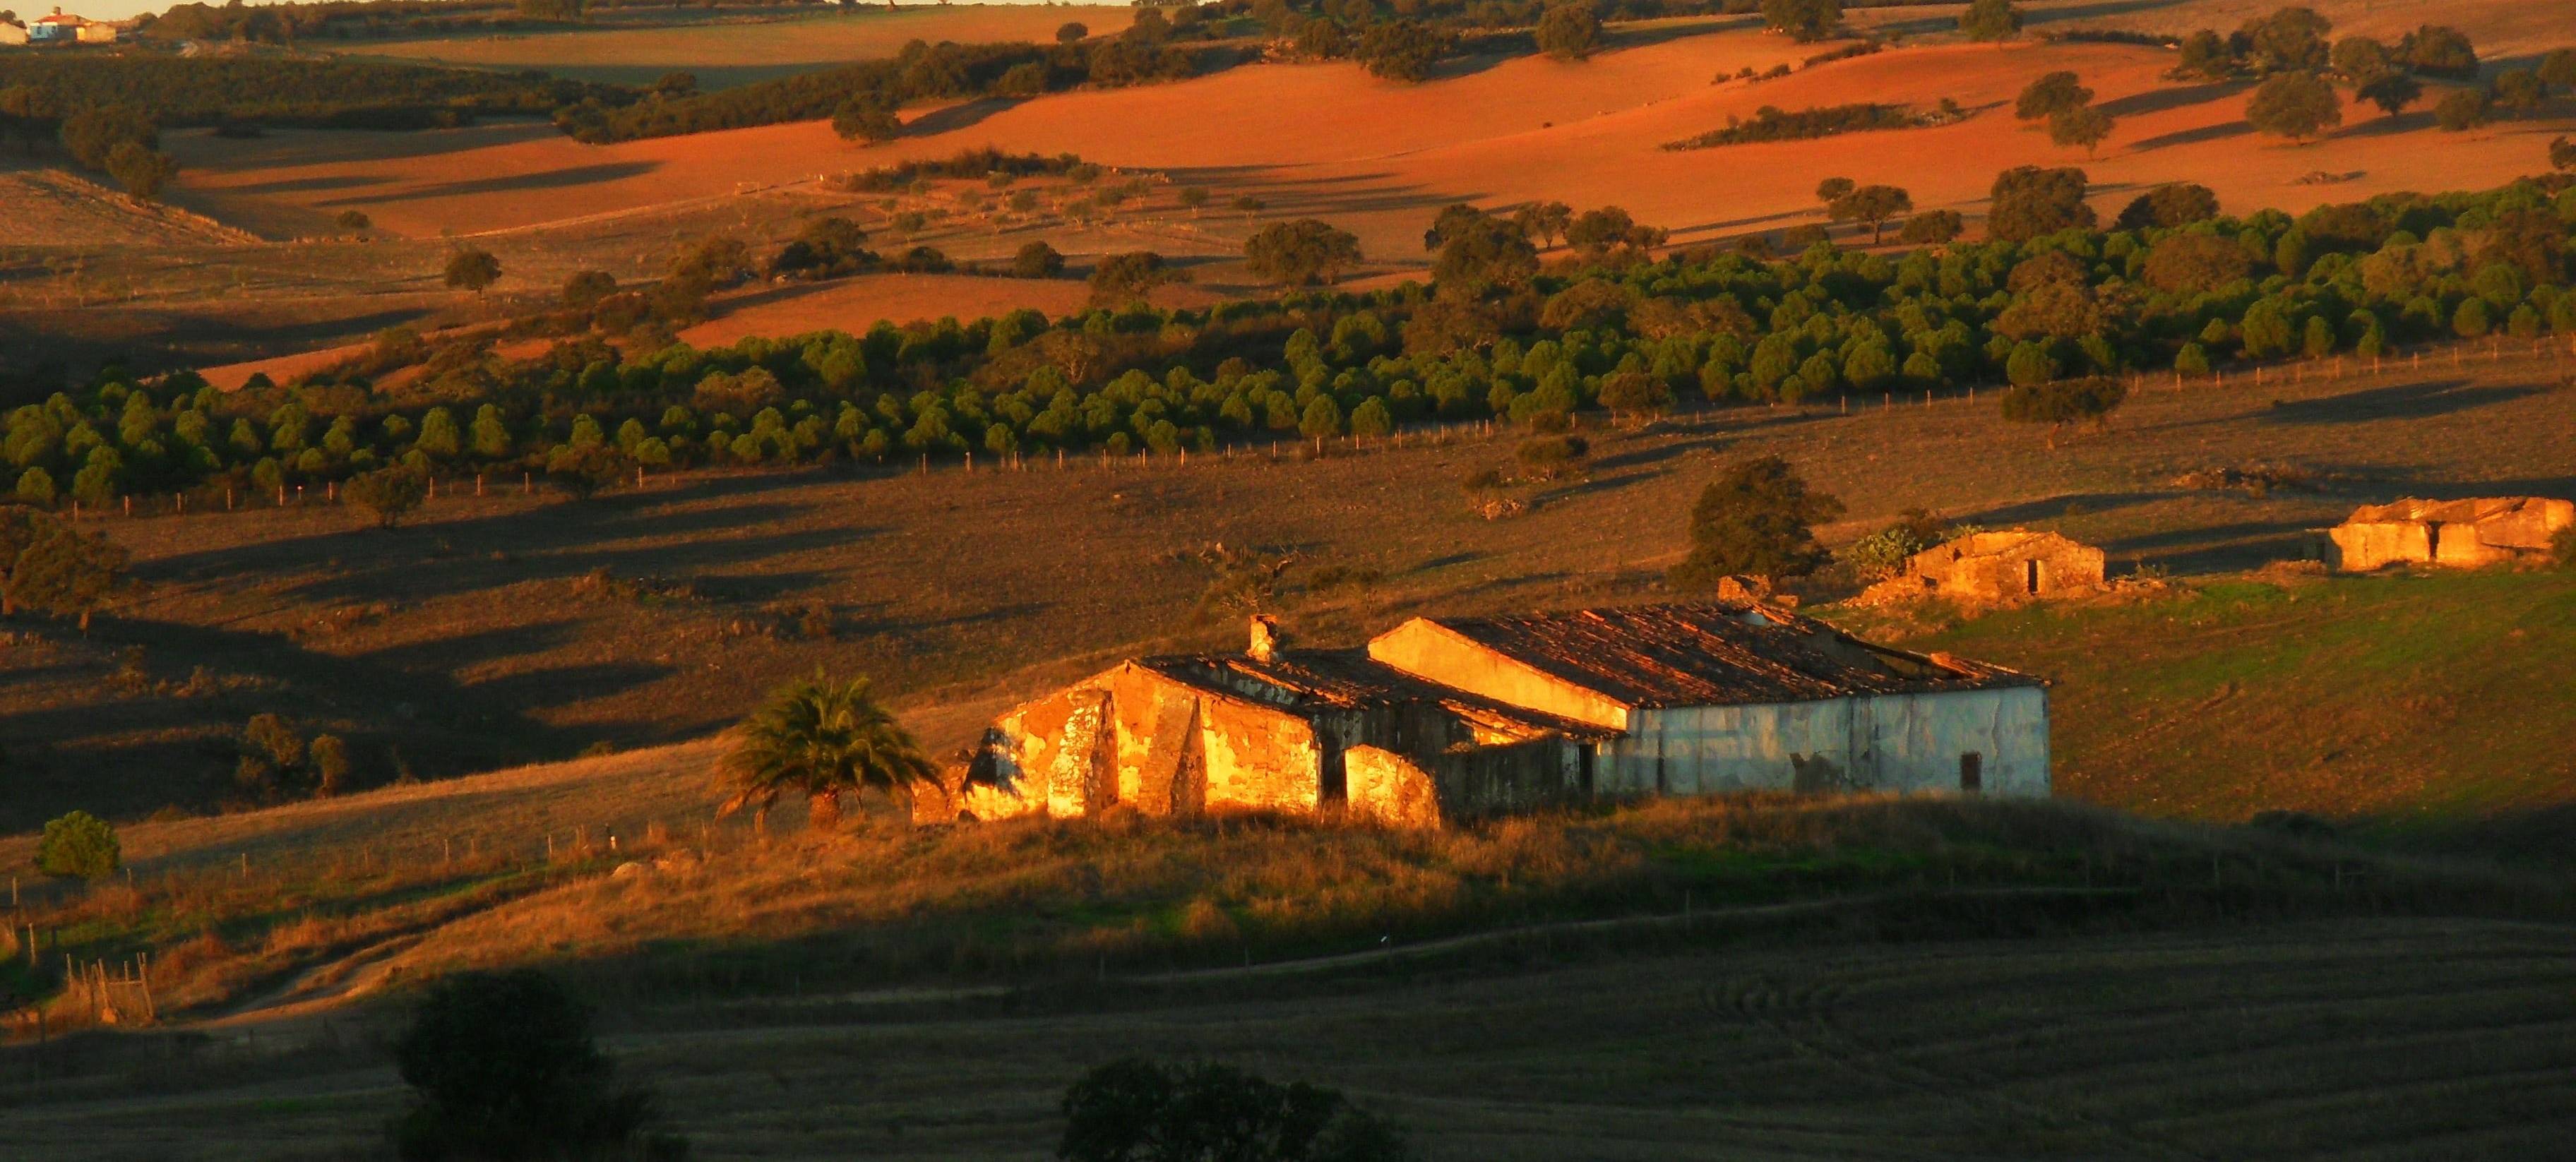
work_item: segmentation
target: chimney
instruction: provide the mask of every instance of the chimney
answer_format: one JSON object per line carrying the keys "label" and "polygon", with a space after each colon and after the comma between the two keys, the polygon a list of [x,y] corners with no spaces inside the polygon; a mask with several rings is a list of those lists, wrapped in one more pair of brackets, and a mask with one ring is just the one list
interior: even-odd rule
{"label": "chimney", "polygon": [[1255,660],[1269,663],[1286,643],[1285,635],[1280,631],[1277,618],[1273,615],[1257,614],[1250,618],[1247,654]]}

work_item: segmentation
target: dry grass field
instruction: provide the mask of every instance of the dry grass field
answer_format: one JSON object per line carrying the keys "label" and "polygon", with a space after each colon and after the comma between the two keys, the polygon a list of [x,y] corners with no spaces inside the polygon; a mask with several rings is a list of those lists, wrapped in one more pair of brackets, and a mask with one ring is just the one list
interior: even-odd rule
{"label": "dry grass field", "polygon": [[[444,326],[488,315],[493,305],[434,285],[441,255],[460,238],[495,251],[506,271],[495,295],[533,300],[581,268],[650,278],[686,240],[717,231],[774,243],[815,213],[845,213],[876,224],[890,212],[827,187],[832,175],[975,147],[1076,154],[1173,183],[1095,223],[1048,211],[1004,221],[945,189],[904,202],[942,217],[920,238],[962,260],[995,260],[1037,237],[1078,258],[1148,248],[1188,264],[1200,287],[1224,294],[1258,290],[1240,262],[1241,241],[1268,220],[1315,215],[1357,233],[1380,280],[1421,272],[1420,233],[1438,207],[1459,200],[1495,208],[1535,199],[1623,206],[1689,244],[1817,222],[1814,183],[1829,174],[1908,186],[1918,207],[1979,214],[1993,173],[2020,163],[2084,165],[2105,211],[2157,183],[2185,178],[2211,185],[2228,211],[2291,210],[2407,189],[2489,187],[2542,168],[2547,141],[2576,125],[2564,98],[2534,116],[2459,135],[2437,130],[2427,104],[2393,120],[2356,105],[2326,139],[2296,146],[2254,133],[2243,117],[2251,85],[2168,82],[2169,52],[2119,44],[1959,44],[1951,7],[1854,9],[1854,26],[1905,35],[1891,50],[1755,83],[1721,78],[1798,61],[1824,48],[1762,33],[1751,16],[1615,24],[1603,53],[1577,64],[1536,57],[1459,59],[1420,86],[1377,81],[1349,62],[1245,66],[1186,82],[910,109],[906,136],[874,149],[851,146],[818,121],[588,147],[530,120],[418,133],[280,130],[246,142],[179,130],[168,141],[184,168],[171,197],[188,212],[268,241],[215,247],[50,241],[13,259],[16,277],[0,281],[0,328],[38,329],[84,359],[138,343],[208,366],[336,346],[396,322]],[[632,17],[569,33],[373,43],[366,50],[510,67],[598,68],[625,78],[696,66],[710,82],[885,52],[910,37],[1042,36],[1069,17],[1106,30],[1124,10],[959,7],[777,17]],[[1950,126],[1672,153],[1656,148],[1758,110],[1879,100],[1927,107],[1946,97],[1975,114]],[[2491,61],[2522,62],[2566,35],[2530,4],[2358,0],[2325,5],[2339,31],[2395,32],[2434,18],[2464,28]],[[1053,285],[946,282],[885,290],[837,287],[779,315],[788,324],[973,314],[1001,304],[1060,309],[1069,292]],[[2076,70],[2120,123],[2096,156],[2056,146],[2009,116],[2009,101],[2034,76]],[[2143,8],[2037,4],[2034,27],[2232,28],[2252,10],[2240,0],[2192,0]],[[1172,194],[1188,186],[1265,203],[1256,215],[1183,212]],[[373,219],[372,242],[323,242],[349,209]]]}
{"label": "dry grass field", "polygon": [[346,55],[511,71],[537,69],[567,78],[644,85],[671,71],[691,72],[706,90],[896,54],[911,40],[968,44],[1002,42],[1051,43],[1061,24],[1080,21],[1096,36],[1115,36],[1133,19],[1134,8],[1040,4],[920,4],[891,11],[877,5],[831,11],[744,15],[741,10],[618,12],[591,28],[365,42]]}
{"label": "dry grass field", "polygon": [[[954,214],[920,239],[963,259],[997,259],[1034,237],[1076,256],[1149,248],[1189,263],[1202,286],[1230,293],[1256,289],[1240,265],[1240,241],[1267,220],[1314,215],[1356,232],[1381,276],[1421,271],[1420,231],[1439,206],[1458,200],[1499,207],[1534,199],[1624,206],[1685,244],[1817,222],[1813,186],[1827,174],[1907,185],[1918,207],[1979,213],[1993,172],[2022,163],[2085,165],[2105,211],[2155,183],[2187,178],[2211,185],[2229,211],[2309,206],[2422,187],[2430,171],[2444,188],[2485,188],[2540,168],[2547,140],[2576,124],[2563,100],[2538,116],[2466,134],[2440,133],[2424,107],[2390,120],[2356,107],[2325,140],[2296,146],[2256,134],[2242,117],[2250,86],[2166,82],[2170,53],[2125,44],[1964,45],[1942,29],[1948,9],[1855,10],[1916,37],[1898,48],[1757,83],[1712,78],[1797,61],[1816,50],[1761,33],[1749,17],[1616,25],[1605,53],[1571,65],[1537,57],[1464,59],[1421,86],[1388,84],[1344,63],[1242,67],[1182,83],[912,109],[908,135],[884,147],[854,148],[817,121],[591,147],[526,121],[420,133],[278,131],[253,142],[174,133],[181,206],[276,241],[327,236],[341,211],[362,210],[393,243],[290,249],[295,279],[239,277],[224,316],[288,304],[313,316],[315,333],[353,338],[388,318],[381,305],[333,284],[369,280],[422,288],[452,238],[472,238],[504,259],[503,293],[542,294],[576,268],[648,277],[682,241],[713,229],[762,240],[791,233],[804,217],[829,211],[881,219],[871,200],[831,194],[830,175],[985,146],[1081,156],[1210,190],[1220,207],[1243,194],[1266,204],[1258,215],[1184,213],[1165,191],[1089,225],[1044,213],[1003,225],[944,190],[911,207]],[[1656,148],[1756,111],[1870,100],[1928,106],[1946,97],[1975,113],[1955,126],[1681,152]],[[2058,68],[2078,71],[2120,123],[2097,157],[2055,146],[2008,115],[2009,101],[2029,79]],[[947,17],[909,14],[550,34],[491,46],[626,53],[629,40],[722,34],[787,43],[809,28],[873,29]],[[114,316],[150,312],[152,288],[200,283],[117,254],[81,254],[92,272],[84,311],[45,320],[66,332],[149,333],[150,324],[116,329]],[[996,304],[1058,307],[1066,292],[1039,284],[911,286],[897,316],[965,315]],[[2483,44],[2539,43],[2551,34],[2524,11],[2495,6],[2455,19]],[[2151,10],[2175,28],[2241,18],[2196,2]],[[2093,7],[2035,11],[2038,24],[2094,23]],[[2409,22],[2423,5],[2381,5],[2348,18]],[[272,331],[255,339],[272,355],[323,345]],[[218,266],[263,267],[268,246],[216,258]],[[878,291],[849,292],[856,313],[884,310]],[[1068,9],[992,14],[1054,20]],[[237,342],[208,363],[253,355]],[[445,314],[480,307],[450,293]]]}
{"label": "dry grass field", "polygon": [[[1122,984],[1007,1006],[981,1001],[827,1017],[809,1009],[748,1007],[634,1015],[603,1043],[631,1076],[657,1085],[700,1158],[1040,1157],[1061,1132],[1055,1102],[1081,1071],[1122,1053],[1224,1060],[1275,1078],[1329,1083],[1406,1126],[1429,1159],[2359,1158],[2545,1157],[2568,1132],[2571,1010],[2564,965],[2576,946],[2564,926],[2488,921],[2386,919],[2006,940],[1781,945],[1760,941],[1618,953],[1524,951],[1474,968],[1183,987]],[[10,1086],[12,1152],[27,1159],[326,1159],[367,1155],[404,1092],[359,1022],[344,1020],[325,1047],[266,1057],[236,1036],[135,1048],[151,1057],[48,1092]]]}

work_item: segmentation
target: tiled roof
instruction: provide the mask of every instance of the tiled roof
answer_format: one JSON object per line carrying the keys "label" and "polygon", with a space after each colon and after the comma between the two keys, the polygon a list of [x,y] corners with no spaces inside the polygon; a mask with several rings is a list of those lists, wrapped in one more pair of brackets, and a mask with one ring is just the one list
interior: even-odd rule
{"label": "tiled roof", "polygon": [[1411,703],[1433,704],[1488,729],[1534,737],[1551,733],[1589,739],[1615,737],[1619,731],[1505,703],[1418,677],[1371,659],[1362,648],[1282,651],[1266,661],[1246,655],[1182,655],[1139,659],[1135,664],[1188,684],[1296,708],[1365,709]]}
{"label": "tiled roof", "polygon": [[1868,695],[2042,685],[2039,679],[2007,669],[1943,655],[1924,656],[1860,641],[1820,621],[1756,602],[1714,601],[1470,619],[1432,619],[1432,623],[1498,654],[1631,707],[1757,704]]}

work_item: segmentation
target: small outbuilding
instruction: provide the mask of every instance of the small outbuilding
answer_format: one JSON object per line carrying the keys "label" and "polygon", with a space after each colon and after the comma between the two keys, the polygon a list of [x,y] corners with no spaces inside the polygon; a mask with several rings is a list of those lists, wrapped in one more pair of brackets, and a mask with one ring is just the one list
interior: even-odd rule
{"label": "small outbuilding", "polygon": [[2102,590],[2106,582],[2106,557],[2103,551],[2053,533],[2019,529],[1968,534],[1914,554],[1900,575],[1872,586],[1862,598],[1872,604],[1924,597],[1934,597],[1975,604],[2007,604]]}
{"label": "small outbuilding", "polygon": [[16,24],[0,20],[0,47],[28,45],[30,38],[28,30]]}
{"label": "small outbuilding", "polygon": [[991,725],[968,763],[915,803],[922,819],[1089,815],[1119,807],[1162,816],[1234,810],[1338,811],[1416,827],[1590,799],[1757,790],[1941,790],[2044,797],[2049,791],[2046,683],[2000,667],[1866,643],[1774,604],[1716,601],[1483,619],[1414,618],[1354,650],[1287,650],[1273,621],[1257,618],[1245,653],[1133,659],[1006,713]]}
{"label": "small outbuilding", "polygon": [[2473,568],[2547,557],[2555,537],[2576,525],[2576,501],[2526,496],[2437,501],[2410,498],[2357,508],[2344,523],[2321,533],[2314,547],[2329,568],[2344,572],[2368,572],[2396,564],[2426,564]]}

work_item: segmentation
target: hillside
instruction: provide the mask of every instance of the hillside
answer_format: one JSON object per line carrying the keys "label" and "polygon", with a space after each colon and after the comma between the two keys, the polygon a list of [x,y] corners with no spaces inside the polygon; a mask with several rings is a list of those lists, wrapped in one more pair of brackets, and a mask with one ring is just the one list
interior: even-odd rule
{"label": "hillside", "polygon": [[[482,856],[361,871],[349,846],[324,847],[337,897],[265,864],[237,881],[226,868],[143,887],[140,908],[104,891],[72,934],[74,954],[124,956],[137,929],[200,934],[158,955],[169,1005],[199,997],[224,1019],[192,1029],[59,1039],[41,1055],[44,1080],[12,1089],[12,1133],[22,1157],[125,1152],[208,1160],[364,1149],[400,1098],[375,1042],[393,1013],[347,1004],[455,964],[543,963],[612,1006],[610,1052],[667,1094],[673,1119],[711,1155],[1008,1157],[1042,1151],[1054,1133],[1053,1097],[1080,1070],[1118,1053],[1216,1057],[1349,1088],[1409,1126],[1432,1158],[1709,1157],[1714,1124],[1721,1156],[1911,1158],[2003,1149],[2018,1157],[2257,1155],[2368,1144],[2381,1158],[2447,1158],[2468,1119],[2480,1141],[2516,1146],[2556,1132],[2571,1010],[2552,970],[2571,951],[2564,884],[2256,832],[2145,824],[2067,805],[1751,798],[1528,820],[1446,835],[1394,834],[1283,821],[1015,823],[909,833],[883,827],[832,837],[652,839],[629,850],[660,869],[616,877],[598,854],[517,875]],[[247,1012],[202,999],[224,981],[255,996]],[[21,1045],[0,1060],[33,1069],[40,1055]],[[2446,1094],[2439,1117],[2406,1094]],[[214,1118],[223,1134],[174,1132]]]}
{"label": "hillside", "polygon": [[[1898,407],[1713,409],[1642,433],[1599,432],[1592,480],[1548,489],[1528,517],[1488,522],[1468,510],[1457,481],[1511,456],[1513,439],[1463,430],[1307,463],[1266,449],[1106,468],[1089,458],[986,471],[685,473],[581,503],[495,479],[482,497],[444,493],[406,530],[381,533],[350,509],[320,503],[107,522],[149,587],[82,637],[44,628],[8,654],[0,707],[21,725],[9,753],[24,777],[4,821],[22,828],[76,805],[131,819],[167,805],[200,809],[231,799],[232,739],[250,714],[268,711],[351,740],[359,787],[411,773],[425,778],[696,738],[738,717],[763,688],[818,666],[869,674],[917,715],[936,749],[965,745],[984,712],[1117,654],[1237,640],[1236,625],[1190,614],[1210,575],[1196,555],[1212,544],[1295,549],[1288,615],[1315,642],[1352,641],[1414,611],[1473,612],[1652,596],[1685,542],[1680,514],[1718,465],[1747,455],[1782,454],[1852,509],[1826,538],[1844,544],[1916,505],[1979,524],[2044,526],[2105,546],[2120,569],[2148,565],[2186,577],[2299,556],[2304,531],[2399,494],[2571,493],[2563,449],[2576,439],[2555,361],[2520,359],[2451,368],[2439,355],[2371,377],[2142,392],[2111,433],[2049,449],[2042,433],[2000,423],[1991,397]],[[2197,469],[2294,468],[2314,491],[2212,491],[2177,483]],[[1304,598],[1301,578],[1330,565],[1378,571],[1372,585]]]}

